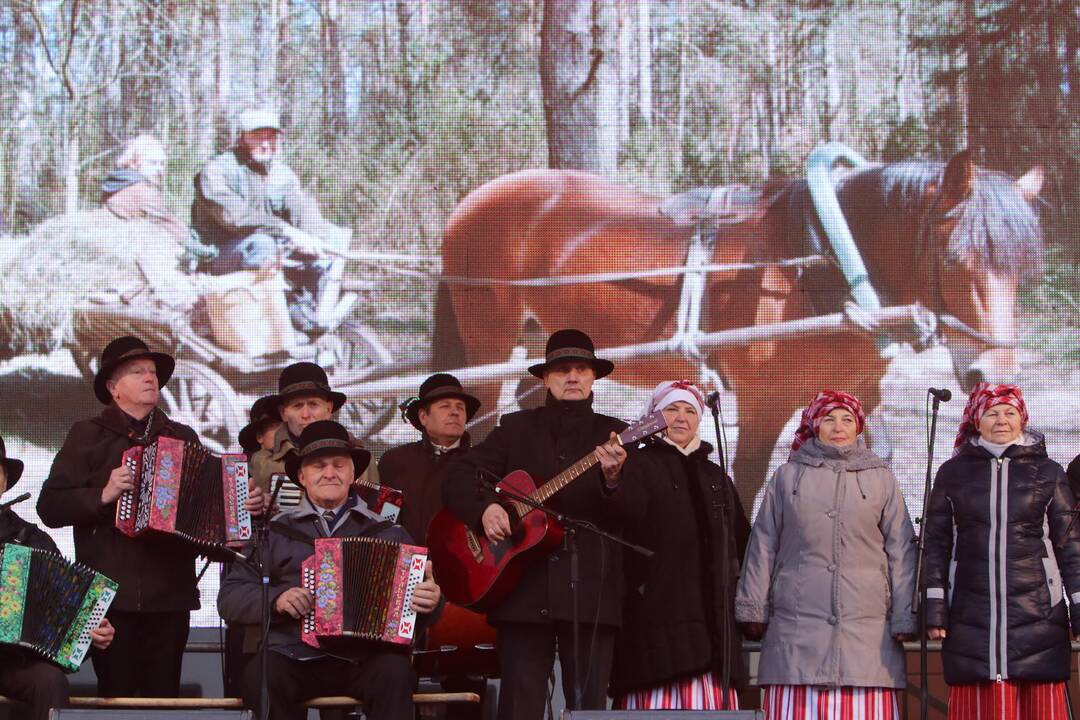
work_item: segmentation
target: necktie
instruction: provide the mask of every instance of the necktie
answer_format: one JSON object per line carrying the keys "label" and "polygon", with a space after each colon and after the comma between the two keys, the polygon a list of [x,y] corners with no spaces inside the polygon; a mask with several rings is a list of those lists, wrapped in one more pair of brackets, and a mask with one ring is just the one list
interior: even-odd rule
{"label": "necktie", "polygon": [[334,522],[336,517],[336,512],[332,510],[324,510],[322,514],[328,533],[332,533],[333,531]]}

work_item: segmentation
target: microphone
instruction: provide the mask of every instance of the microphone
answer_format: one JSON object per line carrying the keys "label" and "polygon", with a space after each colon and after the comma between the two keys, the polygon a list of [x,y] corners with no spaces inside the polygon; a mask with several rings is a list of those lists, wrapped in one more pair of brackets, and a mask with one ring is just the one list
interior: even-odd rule
{"label": "microphone", "polygon": [[952,394],[950,390],[946,388],[936,389],[938,388],[928,388],[928,393],[940,402],[947,402],[951,400]]}
{"label": "microphone", "polygon": [[713,391],[705,396],[705,403],[707,407],[715,413],[718,412],[719,407],[720,395],[719,391]]}
{"label": "microphone", "polygon": [[25,492],[14,498],[4,503],[0,504],[0,512],[8,510],[12,506],[31,498],[32,494],[29,492]]}

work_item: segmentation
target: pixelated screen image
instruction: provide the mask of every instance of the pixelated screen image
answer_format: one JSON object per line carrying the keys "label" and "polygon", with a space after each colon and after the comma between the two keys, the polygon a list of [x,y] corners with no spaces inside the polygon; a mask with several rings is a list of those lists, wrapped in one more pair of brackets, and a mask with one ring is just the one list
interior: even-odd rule
{"label": "pixelated screen image", "polygon": [[[8,455],[26,461],[19,514],[38,522],[33,503],[71,424],[101,411],[91,385],[106,342],[133,333],[178,360],[159,405],[217,452],[233,451],[253,400],[276,389],[279,370],[298,359],[318,361],[349,400],[337,417],[376,454],[419,437],[396,409],[434,369],[453,370],[484,403],[470,431],[483,438],[502,413],[543,402],[543,389],[524,370],[552,331],[570,326],[586,331],[617,370],[593,388],[599,411],[634,420],[657,382],[685,377],[718,394],[723,455],[749,511],[774,468],[785,461],[801,409],[823,387],[857,394],[869,412],[866,440],[899,477],[913,518],[920,514],[927,457],[927,387],[951,389],[939,419],[934,467],[950,455],[967,390],[980,380],[1018,382],[1052,458],[1065,465],[1080,451],[1080,253],[1074,220],[1080,207],[1080,10],[1076,2],[957,0],[824,1],[614,0],[293,0],[71,3],[5,3],[0,12],[0,424]],[[204,575],[195,626],[216,626],[217,566]],[[64,553],[74,555],[70,527],[52,531]],[[704,417],[702,439],[718,446],[712,416]],[[259,165],[257,182],[241,170]]]}

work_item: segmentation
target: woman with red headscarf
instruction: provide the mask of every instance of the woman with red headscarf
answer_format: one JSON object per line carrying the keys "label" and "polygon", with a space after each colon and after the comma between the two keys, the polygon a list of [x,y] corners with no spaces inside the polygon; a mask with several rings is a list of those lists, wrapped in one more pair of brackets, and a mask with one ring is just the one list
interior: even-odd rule
{"label": "woman with red headscarf", "polygon": [[780,466],[767,487],[751,535],[736,596],[736,617],[749,637],[763,639],[757,682],[766,689],[763,707],[767,720],[838,720],[855,717],[877,720],[899,720],[898,690],[905,686],[905,666],[901,642],[917,630],[910,606],[915,568],[913,530],[898,483],[883,461],[865,447],[860,438],[866,421],[859,399],[843,392],[825,390],[817,395],[803,413],[787,463]]}
{"label": "woman with red headscarf", "polygon": [[1066,720],[1065,684],[1070,668],[1070,619],[1073,634],[1080,630],[1080,524],[1074,522],[1075,498],[1062,467],[1048,457],[1043,436],[1027,428],[1028,413],[1019,387],[979,383],[971,392],[954,445],[954,456],[939,467],[926,515],[927,623],[931,639],[943,639],[944,678],[950,686],[949,717],[959,720],[1017,719]]}

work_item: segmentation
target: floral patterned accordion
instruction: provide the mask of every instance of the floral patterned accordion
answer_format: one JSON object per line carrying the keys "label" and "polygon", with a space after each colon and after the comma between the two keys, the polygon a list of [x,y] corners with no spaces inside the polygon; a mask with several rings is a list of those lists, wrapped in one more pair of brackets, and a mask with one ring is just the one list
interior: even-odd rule
{"label": "floral patterned accordion", "polygon": [[317,647],[329,640],[354,639],[403,645],[411,644],[415,632],[416,614],[411,605],[414,588],[423,580],[427,556],[427,548],[370,538],[319,538],[315,541],[315,553],[302,563],[301,584],[314,595],[314,609],[302,621],[302,641]]}
{"label": "floral patterned accordion", "polygon": [[77,672],[91,644],[91,631],[99,626],[116,593],[117,584],[108,578],[80,564],[70,562],[56,553],[12,544],[4,544],[0,556],[0,643],[26,647],[69,672]]}
{"label": "floral patterned accordion", "polygon": [[134,537],[148,530],[174,534],[194,543],[206,546],[238,546],[252,538],[252,519],[244,505],[248,497],[248,468],[245,454],[228,454],[218,457],[200,445],[169,437],[159,437],[154,443],[129,449],[123,456],[123,462],[133,471],[136,489],[124,493],[118,498],[115,525],[124,534]]}

